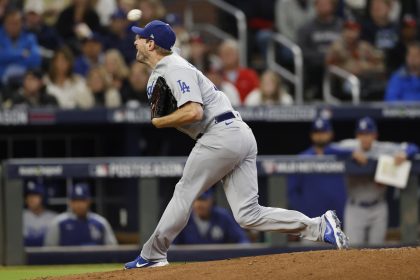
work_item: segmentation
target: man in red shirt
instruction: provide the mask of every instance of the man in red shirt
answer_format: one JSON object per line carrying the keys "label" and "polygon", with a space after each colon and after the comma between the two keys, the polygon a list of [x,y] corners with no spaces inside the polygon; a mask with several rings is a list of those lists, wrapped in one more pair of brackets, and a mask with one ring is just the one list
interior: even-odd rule
{"label": "man in red shirt", "polygon": [[234,84],[238,91],[240,95],[241,102],[243,102],[248,94],[254,89],[259,86],[259,80],[258,75],[253,69],[241,67],[239,64],[239,51],[237,42],[234,40],[226,40],[219,46],[219,55],[222,61],[223,66],[224,78]]}

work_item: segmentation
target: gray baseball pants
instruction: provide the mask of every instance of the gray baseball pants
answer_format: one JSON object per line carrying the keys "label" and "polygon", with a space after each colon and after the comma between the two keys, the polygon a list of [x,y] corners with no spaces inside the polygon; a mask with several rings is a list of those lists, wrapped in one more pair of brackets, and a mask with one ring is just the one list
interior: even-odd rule
{"label": "gray baseball pants", "polygon": [[368,244],[371,245],[384,245],[388,221],[388,207],[386,202],[383,201],[371,207],[362,207],[357,205],[353,205],[349,203],[346,204],[344,215],[344,225],[346,233],[351,242],[351,245],[360,246]]}
{"label": "gray baseball pants", "polygon": [[165,210],[154,232],[148,241],[144,244],[141,255],[145,260],[162,261],[166,260],[168,250],[172,242],[186,225],[190,216],[194,200],[205,191],[220,180],[224,180],[224,190],[236,221],[244,228],[265,231],[276,231],[284,233],[298,234],[303,238],[314,241],[321,240],[321,233],[324,226],[320,217],[310,218],[299,212],[277,208],[263,207],[258,204],[258,188],[256,163],[257,151],[257,146],[255,138],[250,128],[239,118],[210,125],[203,136],[199,139],[190,154],[185,166],[182,177],[177,184],[172,198]]}

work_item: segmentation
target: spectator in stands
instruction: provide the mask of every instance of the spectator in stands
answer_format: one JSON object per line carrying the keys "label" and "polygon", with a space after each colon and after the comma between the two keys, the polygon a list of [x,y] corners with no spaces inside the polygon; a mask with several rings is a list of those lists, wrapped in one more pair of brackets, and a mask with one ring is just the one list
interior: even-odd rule
{"label": "spectator in stands", "polygon": [[79,42],[78,40],[82,37],[87,35],[85,33],[87,28],[91,32],[97,33],[101,31],[101,27],[99,17],[93,8],[91,0],[72,0],[71,4],[61,12],[55,24],[56,29],[59,34],[74,51],[78,50]]}
{"label": "spectator in stands", "polygon": [[120,93],[112,86],[110,77],[107,74],[104,68],[96,66],[91,69],[88,74],[87,81],[88,86],[91,92],[94,97],[95,102],[95,106],[99,107],[103,107],[112,108],[119,107],[121,104],[121,100]]}
{"label": "spectator in stands", "polygon": [[1,0],[0,3],[0,24],[1,26],[4,22],[4,18],[7,12],[11,11],[12,10],[18,10],[22,11],[23,6],[24,2],[23,0]]}
{"label": "spectator in stands", "polygon": [[391,50],[390,49],[388,63],[390,72],[393,72],[401,68],[404,64],[407,53],[407,46],[411,43],[415,41],[420,39],[419,33],[417,27],[417,21],[412,15],[408,14],[403,17],[401,22],[400,31],[400,35],[398,43],[396,47]]}
{"label": "spectator in stands", "polygon": [[5,14],[4,23],[0,30],[0,78],[3,85],[7,84],[10,77],[23,77],[23,75],[27,69],[39,67],[41,63],[41,57],[38,43],[34,35],[26,32],[23,29],[22,15],[20,11],[16,10],[10,10]]}
{"label": "spectator in stands", "polygon": [[203,72],[207,60],[211,59],[207,45],[204,42],[202,37],[197,33],[193,34],[192,33],[190,37],[189,48],[189,57],[186,59],[198,69]]}
{"label": "spectator in stands", "polygon": [[36,37],[40,48],[40,52],[42,59],[42,66],[43,70],[46,70],[48,65],[49,59],[51,59],[55,50],[59,48],[61,44],[61,40],[57,33],[55,29],[45,24],[43,18],[44,6],[42,0],[27,0],[24,5],[25,19],[25,25],[26,31],[33,33]]}
{"label": "spectator in stands", "polygon": [[[415,5],[415,3],[413,7],[413,2],[418,2],[418,0],[406,0],[402,1],[398,0],[390,0],[390,5],[389,20],[396,23],[399,21],[403,14],[407,13],[408,12],[412,12],[410,13],[416,12]],[[373,0],[365,0],[365,11],[366,9],[365,15],[369,15],[371,7]],[[352,0],[347,0],[347,2],[352,2]]]}
{"label": "spectator in stands", "polygon": [[347,19],[344,24],[344,28],[341,37],[336,41],[330,47],[326,56],[326,65],[335,65],[357,76],[361,82],[361,96],[365,99],[373,100],[372,99],[382,100],[384,91],[386,86],[386,81],[384,59],[383,52],[375,48],[369,43],[360,39],[360,24],[353,19]]}
{"label": "spectator in stands", "polygon": [[[275,24],[276,30],[294,43],[298,43],[298,32],[303,25],[309,20],[307,19],[313,18],[315,14],[314,5],[314,0],[276,0],[275,7]],[[277,52],[279,62],[284,66],[289,69],[293,69],[293,54],[290,49],[280,45]]]}
{"label": "spectator in stands", "polygon": [[224,41],[219,47],[219,56],[222,61],[223,65],[224,78],[234,84],[240,94],[241,102],[245,102],[244,101],[246,97],[251,91],[259,86],[259,79],[257,73],[253,69],[241,67],[239,63],[239,52],[238,45],[237,41],[228,39]]}
{"label": "spectator in stands", "polygon": [[73,185],[69,198],[69,205],[70,211],[60,214],[54,219],[52,221],[48,229],[45,239],[45,246],[67,246],[90,245],[116,245],[117,242],[111,227],[105,218],[97,214],[90,211],[91,197],[89,186],[86,184],[81,183]]}
{"label": "spectator in stands", "polygon": [[388,84],[387,90],[386,92],[385,101],[389,102],[404,101],[420,101],[420,42],[417,41],[408,45],[408,49],[406,57],[406,64],[393,74]]}
{"label": "spectator in stands", "polygon": [[150,104],[147,97],[147,93],[146,89],[148,80],[150,74],[147,67],[143,64],[139,63],[136,61],[131,64],[128,82],[123,84],[121,91],[121,95],[123,103],[131,107],[136,107],[142,104]]}
{"label": "spectator in stands", "polygon": [[282,83],[281,77],[275,72],[271,70],[266,70],[261,76],[261,82],[259,88],[255,89],[247,96],[245,100],[244,105],[249,106],[272,105],[293,105],[293,100],[289,93],[285,89]]}
{"label": "spectator in stands", "polygon": [[129,74],[129,69],[125,62],[123,57],[120,52],[116,49],[110,49],[105,52],[104,59],[104,67],[111,81],[111,86],[115,88],[116,90],[121,91],[124,83],[127,83],[127,79]]}
{"label": "spectator in stands", "polygon": [[292,41],[296,43],[298,40],[298,32],[301,27],[306,23],[309,18],[313,18],[315,14],[313,4],[314,0],[277,0],[275,8],[276,18],[276,27],[278,31]]}
{"label": "spectator in stands", "polygon": [[321,89],[324,72],[325,58],[329,46],[340,37],[342,26],[342,21],[335,14],[337,4],[337,0],[315,0],[315,8],[316,14],[314,18],[310,20],[299,30],[298,37],[298,43],[302,49],[304,58],[305,72],[305,86],[307,90],[305,94],[307,99],[321,98]]}
{"label": "spectator in stands", "polygon": [[366,41],[370,43],[378,49],[382,50],[385,55],[385,62],[388,75],[390,70],[390,65],[389,61],[390,57],[389,53],[396,47],[398,43],[399,37],[398,25],[390,20],[390,14],[393,0],[372,0],[370,6],[370,18],[363,23],[362,27],[362,31],[361,38]]}
{"label": "spectator in stands", "polygon": [[373,72],[378,73],[384,73],[384,64],[382,52],[376,49],[368,42],[360,40],[360,31],[361,27],[359,23],[349,18],[344,24],[344,28],[341,37],[330,46],[326,58],[327,65],[335,65],[355,75],[360,77],[365,74],[369,74]]}
{"label": "spectator in stands", "polygon": [[93,2],[95,3],[95,4],[94,8],[99,17],[100,21],[100,23],[103,27],[107,27],[109,25],[112,14],[116,11],[118,6],[117,4],[117,0],[97,0]]}
{"label": "spectator in stands", "polygon": [[93,33],[88,37],[82,39],[81,55],[76,58],[74,65],[74,72],[82,76],[86,77],[86,76],[91,68],[97,66],[101,65],[103,63],[104,55],[102,51],[103,48],[102,43],[102,38],[98,33]]}
{"label": "spectator in stands", "polygon": [[[346,200],[346,186],[343,174],[298,174],[288,176],[288,200],[290,208],[301,212],[307,215],[315,217],[320,215],[329,209],[335,209],[340,220],[343,218],[344,208]],[[331,143],[333,136],[333,129],[329,120],[318,117],[313,121],[310,136],[312,142],[312,146],[300,154],[301,157],[319,157],[331,155],[342,157],[348,157],[352,151],[336,148]]]}
{"label": "spectator in stands", "polygon": [[[353,246],[359,246],[367,244],[372,245],[384,245],[388,219],[388,207],[386,199],[386,186],[382,184],[375,182],[372,175],[351,175],[347,176],[348,196],[344,216],[344,225],[345,231]],[[369,117],[359,119],[356,126],[356,139],[349,139],[340,141],[337,145],[341,148],[351,149],[354,150],[353,157],[359,164],[365,165],[369,159],[377,160],[380,155],[389,155],[394,157],[395,164],[399,165],[403,162],[411,158],[418,153],[418,148],[415,144],[383,142],[377,141],[378,133],[377,125],[373,119]]]}
{"label": "spectator in stands", "polygon": [[163,20],[165,16],[166,12],[166,10],[164,6],[160,0],[139,0],[138,3],[138,7],[142,12],[142,16],[139,22],[139,26],[143,26],[152,21],[153,20]]}
{"label": "spectator in stands", "polygon": [[135,60],[136,52],[134,47],[133,49],[133,42],[135,38],[135,34],[129,30],[129,23],[126,17],[126,12],[120,9],[113,13],[111,17],[110,24],[107,30],[108,31],[104,37],[104,45],[105,49],[118,49],[123,56],[126,63],[129,64]]}
{"label": "spectator in stands", "polygon": [[206,59],[206,62],[203,70],[206,77],[210,79],[216,87],[218,89],[224,93],[228,98],[233,106],[240,106],[241,102],[238,90],[236,88],[232,83],[228,81],[223,79],[223,74],[221,62],[216,60],[210,62],[210,59]]}
{"label": "spectator in stands", "polygon": [[38,70],[28,70],[25,74],[23,80],[23,86],[19,90],[12,93],[10,98],[3,103],[3,107],[6,108],[14,107],[18,106],[37,107],[53,106],[54,107],[59,106],[56,98],[46,92],[46,88],[43,79],[43,75],[42,71]]}
{"label": "spectator in stands", "polygon": [[43,17],[45,21],[45,23],[49,26],[54,26],[56,23],[61,12],[70,5],[72,0],[62,0],[58,1],[54,0],[34,0],[39,2],[39,1],[43,2],[44,8],[44,12]]}
{"label": "spectator in stands", "polygon": [[51,61],[48,74],[47,83],[47,92],[56,97],[60,107],[65,109],[82,108],[91,108],[94,103],[94,99],[86,85],[84,78],[78,75],[73,72],[73,56],[69,48],[63,47],[56,51]]}
{"label": "spectator in stands", "polygon": [[204,193],[194,202],[192,213],[186,226],[174,241],[174,244],[207,244],[230,243],[250,243],[244,232],[235,221],[230,213],[225,209],[214,205],[214,192],[212,188]]}
{"label": "spectator in stands", "polygon": [[43,202],[43,200],[45,193],[44,191],[45,189],[43,185],[39,183],[31,181],[28,181],[25,185],[25,199],[26,209],[23,210],[23,228],[24,246],[44,246],[44,240],[47,229],[50,223],[57,215],[55,212],[45,209]]}

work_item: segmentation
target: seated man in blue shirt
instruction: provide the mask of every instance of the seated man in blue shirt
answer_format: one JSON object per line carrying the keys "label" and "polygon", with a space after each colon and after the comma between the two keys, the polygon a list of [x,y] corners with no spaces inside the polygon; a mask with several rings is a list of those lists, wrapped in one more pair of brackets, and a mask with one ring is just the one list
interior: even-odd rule
{"label": "seated man in blue shirt", "polygon": [[91,197],[89,185],[80,183],[73,186],[71,191],[69,203],[70,211],[59,215],[52,221],[48,229],[45,240],[45,246],[66,246],[89,245],[116,245],[117,242],[113,232],[107,220],[100,215],[90,212]]}
{"label": "seated man in blue shirt", "polygon": [[389,102],[408,101],[420,101],[420,42],[414,42],[409,45],[407,50],[406,61],[406,65],[404,66],[393,74],[388,84],[387,90],[386,92],[385,101]]}
{"label": "seated man in blue shirt", "polygon": [[[308,216],[315,217],[320,215],[329,209],[335,209],[340,220],[342,219],[346,200],[346,188],[344,176],[341,174],[297,174],[288,176],[288,199],[290,208],[301,212]],[[330,122],[326,119],[318,118],[313,121],[310,135],[313,145],[309,148],[299,154],[303,157],[319,157],[325,155],[334,155],[340,157],[346,157],[350,156],[352,152],[348,150],[336,148],[331,144],[333,137],[333,130]]]}
{"label": "seated man in blue shirt", "polygon": [[213,189],[210,189],[203,194],[193,203],[193,210],[187,225],[174,241],[174,244],[207,244],[230,243],[248,243],[249,241],[244,232],[235,221],[230,213],[225,209],[214,205]]}

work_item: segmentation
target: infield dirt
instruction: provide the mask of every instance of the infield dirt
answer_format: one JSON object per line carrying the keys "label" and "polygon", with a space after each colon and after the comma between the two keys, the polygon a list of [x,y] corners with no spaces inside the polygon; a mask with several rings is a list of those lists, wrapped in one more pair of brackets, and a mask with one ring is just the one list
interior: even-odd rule
{"label": "infield dirt", "polygon": [[350,250],[340,251],[336,250],[318,251],[251,257],[219,261],[180,264],[158,268],[141,269],[133,270],[83,274],[61,277],[47,277],[42,279],[90,280],[97,279],[105,280],[134,279],[166,279],[209,279],[213,280],[220,279],[288,279],[349,279],[353,280],[366,279],[420,279],[420,248],[398,248],[400,249],[356,250]]}

